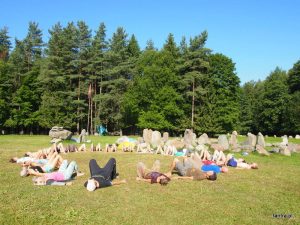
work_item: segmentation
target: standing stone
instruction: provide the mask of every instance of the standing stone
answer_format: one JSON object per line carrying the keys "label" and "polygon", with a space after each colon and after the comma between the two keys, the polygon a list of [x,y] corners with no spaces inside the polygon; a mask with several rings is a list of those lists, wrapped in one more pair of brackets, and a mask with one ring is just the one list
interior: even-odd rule
{"label": "standing stone", "polygon": [[249,145],[251,145],[253,147],[257,146],[256,145],[256,135],[253,134],[249,132],[247,135],[248,137],[247,141]]}
{"label": "standing stone", "polygon": [[286,135],[285,135],[283,136],[282,137],[282,142],[279,144],[282,146],[287,146],[288,144],[288,139]]}
{"label": "standing stone", "polygon": [[264,149],[265,148],[260,145],[256,145],[256,151],[260,154],[268,156],[270,155],[270,153]]}
{"label": "standing stone", "polygon": [[204,144],[211,144],[211,142],[207,134],[205,133],[204,133],[198,138],[197,142],[199,145]]}
{"label": "standing stone", "polygon": [[177,150],[182,149],[183,149],[185,145],[183,141],[176,139],[172,139],[174,140],[170,140],[165,144],[168,146],[172,146],[176,148]]}
{"label": "standing stone", "polygon": [[164,132],[163,135],[163,142],[166,143],[168,141],[169,137],[169,133],[168,132]]}
{"label": "standing stone", "polygon": [[294,136],[289,136],[289,139],[292,139],[293,137]]}
{"label": "standing stone", "polygon": [[232,149],[234,149],[238,148],[237,136],[237,132],[235,131],[233,131],[231,135],[229,143],[232,147]]}
{"label": "standing stone", "polygon": [[257,144],[263,147],[265,147],[265,142],[264,137],[260,131],[258,134],[258,137]]}
{"label": "standing stone", "polygon": [[153,131],[152,134],[151,144],[153,147],[154,148],[158,147],[161,143],[161,133],[158,131]]}
{"label": "standing stone", "polygon": [[224,149],[224,150],[228,150],[229,148],[229,143],[226,135],[220,135],[218,138],[218,144],[222,146]]}
{"label": "standing stone", "polygon": [[152,130],[150,129],[144,129],[143,132],[143,138],[145,143],[150,144],[151,143],[152,135]]}
{"label": "standing stone", "polygon": [[300,139],[300,135],[297,134],[295,137],[295,139]]}
{"label": "standing stone", "polygon": [[196,145],[196,133],[195,135],[191,129],[186,129],[184,133],[184,143],[187,148],[191,148],[191,147]]}
{"label": "standing stone", "polygon": [[86,139],[87,133],[85,129],[82,129],[81,133],[79,137],[79,143],[81,143],[84,142],[82,143],[86,142]]}

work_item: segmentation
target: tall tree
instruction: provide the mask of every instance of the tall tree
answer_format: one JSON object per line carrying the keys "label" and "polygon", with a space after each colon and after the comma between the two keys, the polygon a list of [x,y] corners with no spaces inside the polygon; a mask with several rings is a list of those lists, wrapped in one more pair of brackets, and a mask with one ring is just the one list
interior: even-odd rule
{"label": "tall tree", "polygon": [[1,29],[0,30],[0,60],[3,60],[7,61],[9,56],[9,51],[11,47],[10,37],[8,35],[8,29],[9,28],[5,27]]}
{"label": "tall tree", "polygon": [[[191,101],[190,110],[188,110],[188,115],[190,115],[190,126],[198,130],[200,129],[195,127],[195,119],[200,119],[200,114],[195,115],[195,108],[198,107],[201,107],[201,103],[203,100],[202,96],[206,93],[205,86],[207,85],[208,79],[206,75],[209,67],[208,57],[210,50],[204,47],[207,39],[207,32],[205,31],[199,35],[195,37],[190,39],[190,44],[186,54],[182,56],[181,61],[179,68],[179,71],[182,75],[182,86],[186,100],[187,99],[190,103]],[[201,108],[197,108],[198,112]]]}
{"label": "tall tree", "polygon": [[264,90],[263,94],[262,99],[259,103],[258,107],[258,111],[257,115],[259,124],[259,128],[261,132],[273,134],[282,134],[284,129],[286,119],[287,111],[287,105],[289,101],[288,89],[287,82],[287,76],[286,72],[278,68],[276,68],[266,79],[264,83]]}
{"label": "tall tree", "polygon": [[[239,108],[240,98],[240,85],[239,87],[240,80],[235,71],[235,65],[231,59],[221,54],[214,54],[210,56],[210,66],[209,75],[211,83],[208,94],[215,97],[214,102],[213,109],[210,116],[216,120],[214,122],[218,125],[219,129],[214,131],[218,133],[230,132],[238,128],[240,107]],[[204,123],[204,121],[201,122]]]}

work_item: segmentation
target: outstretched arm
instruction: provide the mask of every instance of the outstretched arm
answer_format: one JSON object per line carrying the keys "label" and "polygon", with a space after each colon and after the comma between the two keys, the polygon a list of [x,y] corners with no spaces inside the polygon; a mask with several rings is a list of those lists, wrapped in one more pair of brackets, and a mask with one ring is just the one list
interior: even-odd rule
{"label": "outstretched arm", "polygon": [[120,181],[113,181],[111,182],[113,186],[114,185],[118,185],[127,183],[128,182],[124,179]]}
{"label": "outstretched arm", "polygon": [[150,179],[146,179],[137,177],[136,180],[138,181],[142,181],[146,182],[151,183],[151,180]]}
{"label": "outstretched arm", "polygon": [[172,179],[179,180],[193,180],[193,177],[181,176],[175,176],[177,177],[173,177]]}

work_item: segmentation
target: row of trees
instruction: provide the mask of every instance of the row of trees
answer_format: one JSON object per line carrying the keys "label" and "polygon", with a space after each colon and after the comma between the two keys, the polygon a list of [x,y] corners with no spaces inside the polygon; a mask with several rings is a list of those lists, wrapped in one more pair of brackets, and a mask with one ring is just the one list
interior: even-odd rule
{"label": "row of trees", "polygon": [[169,34],[162,49],[157,50],[150,39],[142,51],[134,35],[129,36],[122,27],[118,28],[111,38],[107,39],[105,23],[101,23],[94,35],[85,22],[81,21],[76,23],[70,22],[65,27],[58,23],[49,30],[50,39],[47,43],[43,43],[43,35],[36,22],[29,23],[28,34],[23,40],[16,39],[13,50],[7,28],[0,29],[0,129],[12,132],[21,131],[39,133],[49,130],[52,126],[57,125],[79,132],[83,128],[87,129],[90,133],[94,133],[100,124],[106,125],[109,131],[117,131],[121,129],[123,133],[132,134],[143,128],[150,128],[177,134],[188,128],[192,128],[199,133],[206,132],[212,134],[228,132],[235,130],[242,132],[263,132],[267,134],[296,133],[300,131],[300,110],[299,106],[300,96],[300,61],[287,73],[277,68],[263,81],[252,81],[240,86],[240,81],[235,71],[235,63],[223,54],[215,53],[205,46],[208,35],[206,31],[187,40],[184,36],[179,45],[174,41],[173,35]]}

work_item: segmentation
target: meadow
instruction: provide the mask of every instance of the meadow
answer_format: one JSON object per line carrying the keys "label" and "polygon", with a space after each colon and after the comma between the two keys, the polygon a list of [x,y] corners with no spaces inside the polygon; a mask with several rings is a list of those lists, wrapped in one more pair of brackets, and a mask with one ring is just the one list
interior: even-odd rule
{"label": "meadow", "polygon": [[[150,168],[155,159],[160,159],[162,167],[161,171],[167,171],[173,159],[172,156],[118,152],[114,153],[92,152],[71,153],[62,156],[68,159],[77,161],[81,170],[86,175],[76,178],[71,186],[34,186],[31,177],[22,178],[19,176],[20,166],[7,162],[11,157],[16,156],[20,157],[27,151],[34,151],[51,145],[49,136],[0,135],[0,160],[1,164],[0,175],[0,224],[126,224],[130,225],[139,224],[178,224],[182,225],[205,224],[300,224],[300,178],[300,154],[293,153],[291,157],[274,154],[268,157],[252,153],[245,158],[249,162],[258,162],[259,170],[241,170],[230,168],[228,173],[219,175],[217,181],[193,181],[173,180],[166,186],[145,183],[136,181],[136,163],[143,160]],[[115,157],[117,161],[117,167],[121,179],[126,178],[127,184],[97,190],[89,193],[83,186],[84,181],[89,178],[88,161],[94,157],[102,165],[111,157]],[[118,137],[88,137],[95,143],[113,143]],[[280,142],[281,138],[267,138],[266,142]],[[299,140],[292,139],[291,142],[299,143]],[[291,218],[281,218],[282,214]],[[91,144],[87,144],[88,149]]]}

